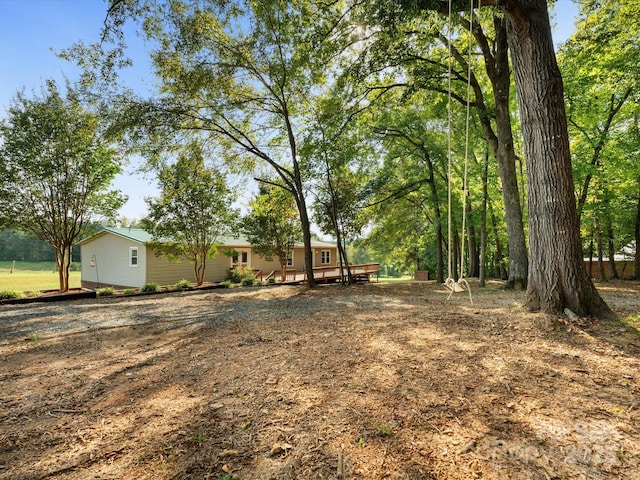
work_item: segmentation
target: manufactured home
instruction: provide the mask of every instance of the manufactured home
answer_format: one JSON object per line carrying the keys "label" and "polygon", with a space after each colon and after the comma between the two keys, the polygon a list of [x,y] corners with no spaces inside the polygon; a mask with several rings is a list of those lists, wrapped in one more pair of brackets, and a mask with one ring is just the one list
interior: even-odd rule
{"label": "manufactured home", "polygon": [[[143,229],[129,228],[106,228],[98,233],[81,241],[81,284],[83,288],[113,287],[118,289],[139,288],[147,283],[155,283],[159,285],[173,285],[183,279],[195,281],[194,265],[187,261],[173,262],[161,256],[157,256],[149,245],[152,239],[150,234]],[[245,266],[265,276],[271,272],[281,270],[277,257],[270,262],[252,251],[252,246],[245,238],[224,238],[215,257],[206,261],[205,282],[217,283],[227,280],[230,269],[240,265]],[[312,241],[313,267],[335,267],[337,250],[335,244],[317,241]],[[288,261],[288,270],[299,272],[304,270],[304,247],[296,244]],[[234,251],[234,256],[225,256],[224,251]]]}

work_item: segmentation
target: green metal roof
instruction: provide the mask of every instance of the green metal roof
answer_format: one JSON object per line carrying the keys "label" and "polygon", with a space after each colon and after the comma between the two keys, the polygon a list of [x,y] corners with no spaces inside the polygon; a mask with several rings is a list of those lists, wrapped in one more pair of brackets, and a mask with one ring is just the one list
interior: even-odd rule
{"label": "green metal roof", "polygon": [[[100,232],[79,242],[79,244],[87,243],[92,240],[107,233],[109,233],[143,244],[148,243],[152,241],[152,235],[143,229],[137,228],[125,228],[105,227]],[[221,237],[220,242],[223,246],[236,247],[248,248],[252,246],[246,238],[247,237],[240,236],[236,237]],[[311,248],[323,248],[335,247],[335,244],[316,240],[311,240]],[[302,246],[302,244],[298,244],[295,246]]]}
{"label": "green metal roof", "polygon": [[143,229],[135,228],[125,228],[103,227],[103,229],[97,233],[80,241],[80,245],[87,243],[99,237],[109,233],[131,240],[135,242],[143,244],[151,241],[152,239],[151,235]]}

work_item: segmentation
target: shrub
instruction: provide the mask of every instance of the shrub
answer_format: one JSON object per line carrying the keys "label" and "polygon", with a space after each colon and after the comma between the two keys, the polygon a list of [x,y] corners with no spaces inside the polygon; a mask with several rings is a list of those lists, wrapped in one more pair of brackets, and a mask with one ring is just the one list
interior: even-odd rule
{"label": "shrub", "polygon": [[123,292],[123,294],[132,294],[136,293],[136,290],[134,289],[125,289]]}
{"label": "shrub", "polygon": [[175,284],[176,289],[180,290],[189,288],[191,284],[188,280],[184,279],[183,279],[178,282]]}
{"label": "shrub", "polygon": [[246,277],[241,280],[241,285],[244,286],[253,286],[255,282],[255,280],[254,278]]}
{"label": "shrub", "polygon": [[234,283],[240,283],[242,284],[245,279],[251,279],[252,283],[255,278],[255,273],[254,275],[253,270],[247,267],[242,266],[240,267],[236,267],[231,269],[229,273],[230,280]]}
{"label": "shrub", "polygon": [[81,271],[81,264],[78,262],[72,262],[70,265],[69,270],[74,272]]}
{"label": "shrub", "polygon": [[227,280],[222,282],[219,284],[225,288],[230,288],[232,283],[231,280]]}
{"label": "shrub", "polygon": [[151,283],[146,283],[140,288],[140,292],[145,293],[157,292],[159,288],[159,285],[155,283],[149,282]]}
{"label": "shrub", "polygon": [[19,292],[12,290],[4,290],[0,291],[0,300],[10,299],[19,298],[22,296]]}
{"label": "shrub", "polygon": [[110,287],[104,287],[106,288],[101,288],[97,290],[98,297],[99,296],[109,296],[114,294],[115,292],[114,288]]}
{"label": "shrub", "polygon": [[267,283],[267,284],[271,285],[276,283],[276,281],[275,276],[272,276],[268,278]]}

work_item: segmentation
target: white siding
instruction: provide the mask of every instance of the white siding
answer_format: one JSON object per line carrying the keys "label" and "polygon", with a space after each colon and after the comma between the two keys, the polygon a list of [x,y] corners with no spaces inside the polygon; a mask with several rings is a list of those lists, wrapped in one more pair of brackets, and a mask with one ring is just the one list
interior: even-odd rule
{"label": "white siding", "polygon": [[[146,260],[146,250],[145,246],[135,241],[123,238],[109,233],[105,233],[86,243],[81,245],[81,277],[83,282],[97,283],[101,288],[110,286],[138,288],[145,284]],[[138,247],[138,265],[134,267],[130,266],[130,247]],[[90,265],[95,254],[94,267]]]}

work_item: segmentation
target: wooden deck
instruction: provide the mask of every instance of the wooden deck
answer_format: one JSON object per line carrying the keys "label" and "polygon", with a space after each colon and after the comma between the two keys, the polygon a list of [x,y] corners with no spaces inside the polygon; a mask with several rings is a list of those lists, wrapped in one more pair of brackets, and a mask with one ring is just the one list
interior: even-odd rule
{"label": "wooden deck", "polygon": [[[352,265],[350,267],[352,275],[357,281],[371,281],[371,276],[375,275],[377,280],[379,275],[380,267],[380,263],[366,263],[368,264]],[[317,283],[329,283],[343,280],[339,267],[335,266],[330,267],[317,267],[313,269],[313,274],[314,278]],[[286,280],[281,283],[292,284],[299,284],[306,283],[307,279],[307,272],[300,272],[292,271],[287,273]],[[281,276],[279,271],[275,271],[264,277],[265,280],[273,275],[279,283]],[[346,276],[346,268],[344,272]]]}

